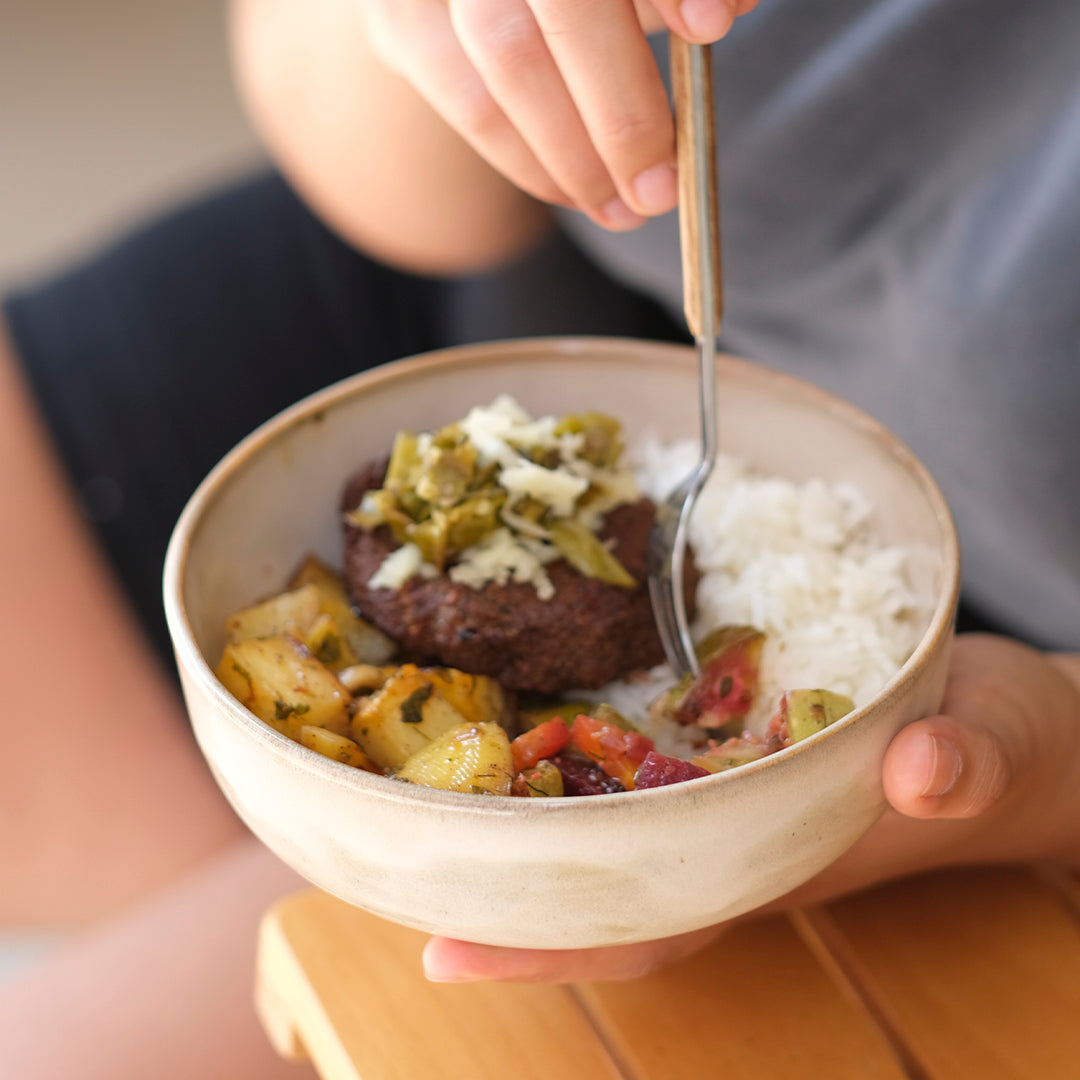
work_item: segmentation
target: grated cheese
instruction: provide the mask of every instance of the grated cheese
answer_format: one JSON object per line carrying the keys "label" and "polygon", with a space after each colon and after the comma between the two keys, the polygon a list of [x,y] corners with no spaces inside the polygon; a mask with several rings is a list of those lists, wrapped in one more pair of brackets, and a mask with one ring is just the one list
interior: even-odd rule
{"label": "grated cheese", "polygon": [[[516,507],[526,498],[542,504],[557,519],[577,518],[594,533],[606,513],[620,503],[637,501],[639,495],[633,471],[623,468],[599,468],[581,456],[586,436],[574,432],[554,433],[561,420],[551,415],[535,419],[512,397],[503,393],[487,406],[474,406],[460,423],[461,431],[476,449],[480,464],[499,466],[493,481],[508,494],[499,516],[504,526],[460,554],[458,562],[447,571],[452,580],[480,589],[490,582],[532,583],[541,599],[549,599],[555,591],[543,565],[561,557],[546,528],[524,516]],[[424,562],[419,547],[409,544],[388,556],[369,583],[374,587],[398,588],[416,572],[432,577],[436,570]],[[417,436],[417,450],[424,455],[433,444],[430,432]],[[537,463],[529,455],[540,451],[546,464]],[[577,506],[586,491],[590,493],[587,506]],[[374,510],[374,500],[364,496]]]}
{"label": "grated cheese", "polygon": [[550,506],[558,517],[569,517],[573,515],[576,501],[589,487],[589,480],[572,474],[562,467],[549,469],[522,458],[518,463],[511,467],[504,467],[496,480],[511,496],[511,501],[526,495]]}
{"label": "grated cheese", "polygon": [[420,548],[416,544],[408,543],[390,553],[382,562],[367,584],[372,588],[398,589],[413,576],[418,574],[428,578],[437,576],[436,568],[425,562]]}
{"label": "grated cheese", "polygon": [[541,541],[528,542],[515,539],[507,528],[500,528],[484,540],[468,549],[457,564],[449,568],[448,575],[452,581],[479,589],[491,581],[503,586],[510,581],[532,584],[541,600],[550,600],[554,595],[554,587],[542,564],[559,557],[557,550]]}

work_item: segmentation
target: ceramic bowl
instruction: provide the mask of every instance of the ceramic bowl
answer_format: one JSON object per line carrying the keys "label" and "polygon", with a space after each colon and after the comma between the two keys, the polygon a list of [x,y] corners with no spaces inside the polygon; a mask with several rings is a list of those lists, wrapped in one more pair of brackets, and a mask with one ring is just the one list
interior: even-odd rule
{"label": "ceramic bowl", "polygon": [[518,799],[459,794],[412,786],[345,766],[289,741],[248,713],[215,679],[227,614],[279,590],[301,557],[310,550],[340,566],[341,536],[336,506],[345,481],[359,465],[387,451],[397,429],[427,430],[461,417],[472,406],[507,391],[536,416],[599,408],[620,418],[629,433],[650,428],[671,439],[696,434],[696,366],[692,349],[661,344],[596,338],[523,340],[458,348],[407,359],[356,376],[309,397],[261,427],[229,454],[200,486],[178,522],[167,558],[164,587],[168,619],[195,734],[218,783],[242,819],[267,846],[314,884],[369,911],[420,929],[484,943],[543,948],[602,946],[676,934],[735,916],[783,894],[821,870],[854,842],[884,810],[879,768],[884,750],[900,726],[934,711],[941,700],[958,585],[958,547],[946,503],[923,467],[899,441],[859,410],[796,379],[730,357],[718,359],[721,446],[764,471],[800,480],[815,476],[856,483],[876,504],[874,528],[883,541],[919,544],[930,552],[938,602],[915,653],[873,701],[810,739],[741,769],[664,788],[575,799]]}

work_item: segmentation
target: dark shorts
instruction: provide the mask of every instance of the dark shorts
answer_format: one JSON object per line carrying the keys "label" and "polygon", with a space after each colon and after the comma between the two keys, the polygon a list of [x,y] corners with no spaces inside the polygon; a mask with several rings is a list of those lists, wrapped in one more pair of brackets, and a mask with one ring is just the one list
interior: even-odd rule
{"label": "dark shorts", "polygon": [[5,298],[5,315],[16,348],[82,504],[138,614],[165,655],[170,654],[160,596],[162,563],[171,529],[192,490],[222,455],[259,424],[303,396],[351,374],[416,352],[470,341],[548,334],[601,334],[679,340],[683,332],[656,304],[612,282],[559,235],[534,254],[502,272],[458,281],[414,277],[375,263],[343,243],[314,218],[277,175],[266,175],[206,199],[137,232],[98,257],[48,282]]}

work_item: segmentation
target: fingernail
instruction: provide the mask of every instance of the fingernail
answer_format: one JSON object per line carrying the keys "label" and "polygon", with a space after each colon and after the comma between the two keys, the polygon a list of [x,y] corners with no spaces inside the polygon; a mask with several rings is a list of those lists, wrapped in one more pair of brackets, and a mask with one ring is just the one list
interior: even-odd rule
{"label": "fingernail", "polygon": [[602,207],[601,212],[605,224],[612,228],[619,229],[631,229],[640,226],[646,220],[636,213],[620,198],[616,197]]}
{"label": "fingernail", "polygon": [[427,980],[434,983],[449,984],[462,984],[477,981],[477,977],[464,973],[438,972],[434,972],[425,967],[425,976]]}
{"label": "fingernail", "polygon": [[928,741],[925,769],[926,782],[920,794],[921,798],[939,798],[949,793],[955,786],[962,772],[963,760],[958,750],[952,742],[936,735],[930,735]]}
{"label": "fingernail", "polygon": [[642,171],[632,182],[633,195],[641,208],[649,214],[662,214],[675,207],[678,196],[677,171],[670,164],[662,163]]}
{"label": "fingernail", "polygon": [[734,9],[722,0],[684,0],[680,8],[680,14],[689,32],[696,38],[713,41],[725,36],[734,21]]}
{"label": "fingernail", "polygon": [[463,983],[476,981],[477,977],[463,970],[441,964],[437,958],[429,959],[426,955],[423,959],[424,974],[428,981],[439,983]]}

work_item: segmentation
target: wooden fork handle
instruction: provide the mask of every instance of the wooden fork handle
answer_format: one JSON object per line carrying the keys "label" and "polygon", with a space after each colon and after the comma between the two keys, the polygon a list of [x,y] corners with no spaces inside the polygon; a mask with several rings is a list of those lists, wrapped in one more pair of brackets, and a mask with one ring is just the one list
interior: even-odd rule
{"label": "wooden fork handle", "polygon": [[[705,306],[712,304],[711,328],[714,336],[718,332],[722,314],[722,292],[719,225],[719,205],[711,50],[709,46],[693,45],[672,34],[669,42],[676,129],[680,231],[685,315],[690,329],[697,339],[706,333]],[[699,93],[695,93],[692,71],[692,50],[697,52],[702,67]],[[701,199],[708,199],[708,219],[702,217]],[[711,266],[712,288],[707,290],[704,282]],[[702,125],[695,138],[695,116],[698,112]],[[708,221],[703,236],[702,220]]]}

